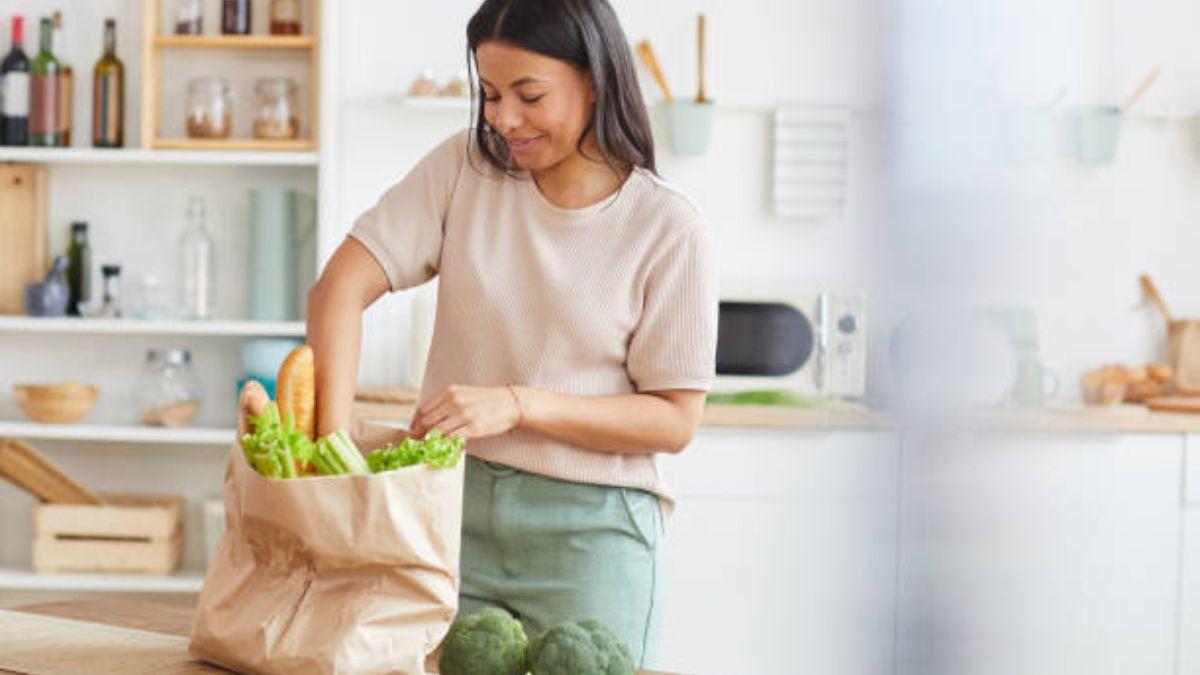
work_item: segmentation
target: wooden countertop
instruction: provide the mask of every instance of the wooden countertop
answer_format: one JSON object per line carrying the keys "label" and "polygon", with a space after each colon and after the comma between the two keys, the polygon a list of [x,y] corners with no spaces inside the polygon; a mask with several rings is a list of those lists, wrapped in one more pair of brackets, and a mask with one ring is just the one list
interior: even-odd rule
{"label": "wooden countertop", "polygon": [[[964,419],[959,423],[991,431],[1082,433],[1145,433],[1200,434],[1200,414],[1152,412],[1141,406],[1124,405],[1113,408],[1089,408],[1080,405],[1051,407],[1034,410],[999,410],[983,412]],[[903,422],[895,414],[882,411],[865,411],[851,407],[830,409],[778,406],[736,405],[720,405],[708,404],[701,425],[713,428],[743,428],[845,431],[898,430]],[[355,401],[355,414],[372,420],[407,423],[412,413],[412,403],[373,401]]]}
{"label": "wooden countertop", "polygon": [[[743,427],[817,429],[884,429],[893,427],[894,423],[890,414],[875,412],[857,412],[781,406],[735,405],[710,405],[706,406],[702,425],[713,427]],[[355,416],[372,420],[408,423],[414,407],[410,404],[356,401],[354,408]]]}
{"label": "wooden countertop", "polygon": [[[185,638],[190,632],[194,608],[191,600],[160,600],[152,601],[132,600],[115,597],[110,599],[85,601],[44,603],[11,608],[15,611],[44,616],[56,617],[125,628],[129,628]],[[180,667],[191,662],[185,650],[180,649]],[[673,675],[665,672],[641,670],[637,675]],[[0,669],[0,673],[13,674],[22,672]],[[218,673],[229,671],[213,667],[211,672]],[[426,668],[430,669],[435,664],[427,663]]]}

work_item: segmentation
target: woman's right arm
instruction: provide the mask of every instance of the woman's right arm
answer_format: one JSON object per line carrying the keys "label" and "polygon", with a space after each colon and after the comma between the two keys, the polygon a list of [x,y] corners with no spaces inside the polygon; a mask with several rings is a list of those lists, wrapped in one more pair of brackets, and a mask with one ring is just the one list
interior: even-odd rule
{"label": "woman's right arm", "polygon": [[307,341],[313,350],[315,358],[316,398],[316,434],[321,438],[337,429],[352,430],[353,405],[361,347],[363,311],[390,289],[389,280],[381,266],[365,246],[350,236],[337,249],[308,295],[307,306]]}

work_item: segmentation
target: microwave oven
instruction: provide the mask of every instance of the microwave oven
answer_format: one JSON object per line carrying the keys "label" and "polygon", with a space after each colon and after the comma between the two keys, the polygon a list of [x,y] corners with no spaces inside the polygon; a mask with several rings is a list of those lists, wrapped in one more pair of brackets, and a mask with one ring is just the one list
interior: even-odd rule
{"label": "microwave oven", "polygon": [[861,398],[865,392],[866,348],[866,298],[863,292],[843,290],[820,290],[808,292],[744,291],[723,292],[719,314],[715,392],[726,393],[754,390],[786,390],[801,394],[850,398]]}

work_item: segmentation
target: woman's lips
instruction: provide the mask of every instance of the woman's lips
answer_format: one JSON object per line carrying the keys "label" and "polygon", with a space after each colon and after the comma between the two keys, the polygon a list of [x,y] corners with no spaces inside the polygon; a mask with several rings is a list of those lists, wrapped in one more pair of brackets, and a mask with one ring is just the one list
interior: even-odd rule
{"label": "woman's lips", "polygon": [[506,139],[511,152],[515,154],[523,154],[528,152],[534,148],[540,141],[542,136],[526,139]]}

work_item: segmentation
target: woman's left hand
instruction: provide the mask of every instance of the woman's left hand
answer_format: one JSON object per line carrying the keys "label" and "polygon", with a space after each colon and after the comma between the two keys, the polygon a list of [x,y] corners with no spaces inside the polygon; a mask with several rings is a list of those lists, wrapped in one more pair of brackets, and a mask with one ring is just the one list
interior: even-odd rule
{"label": "woman's left hand", "polygon": [[413,417],[410,433],[414,438],[423,438],[428,431],[436,429],[447,437],[458,434],[468,439],[499,435],[516,427],[522,419],[522,411],[515,392],[507,387],[485,387],[462,385],[451,385],[432,397],[419,407]]}

